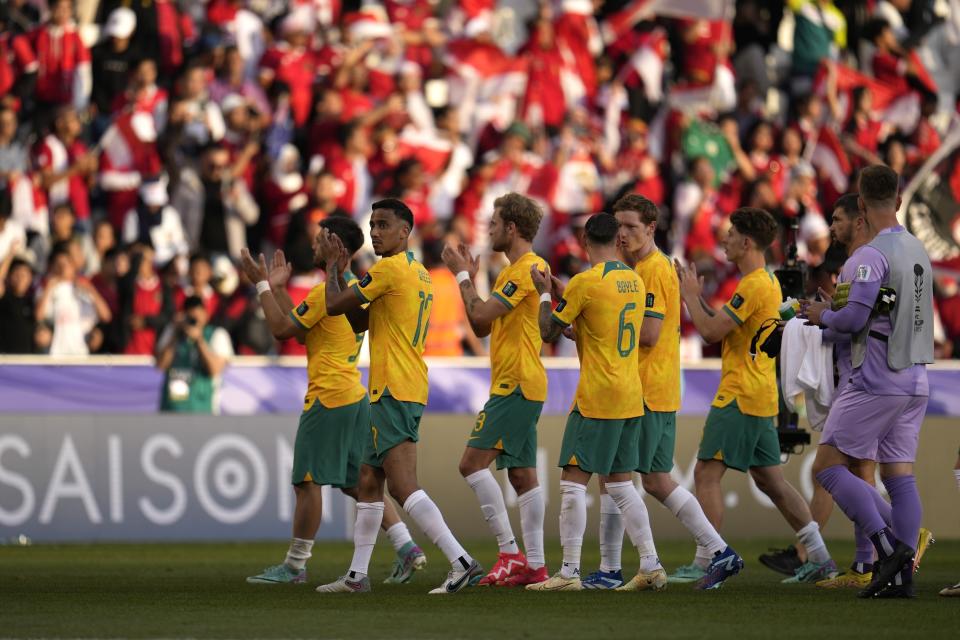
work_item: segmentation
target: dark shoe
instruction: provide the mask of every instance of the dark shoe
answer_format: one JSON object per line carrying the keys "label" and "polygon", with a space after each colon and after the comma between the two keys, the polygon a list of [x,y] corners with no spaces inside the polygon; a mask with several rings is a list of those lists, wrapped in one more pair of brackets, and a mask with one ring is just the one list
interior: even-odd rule
{"label": "dark shoe", "polygon": [[762,554],[759,556],[759,560],[763,565],[776,572],[792,577],[803,564],[799,557],[795,546],[791,545],[784,549],[770,549],[770,553]]}
{"label": "dark shoe", "polygon": [[900,584],[902,585],[890,584],[883,588],[872,597],[875,599],[890,599],[903,598],[907,599],[915,597],[912,583]]}
{"label": "dark shoe", "polygon": [[911,576],[915,553],[914,549],[903,543],[898,541],[891,555],[886,558],[874,564],[873,579],[869,586],[859,593],[857,597],[870,598],[875,596],[887,586],[899,586],[893,584],[897,574],[905,570]]}

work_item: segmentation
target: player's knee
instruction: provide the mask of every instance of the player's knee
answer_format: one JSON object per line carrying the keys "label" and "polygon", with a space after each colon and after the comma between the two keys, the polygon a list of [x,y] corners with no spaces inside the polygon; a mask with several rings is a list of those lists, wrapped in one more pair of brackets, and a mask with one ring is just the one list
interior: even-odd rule
{"label": "player's knee", "polygon": [[673,482],[669,477],[662,474],[642,474],[641,480],[644,491],[661,501],[667,497],[672,489]]}
{"label": "player's knee", "polygon": [[475,464],[465,456],[460,460],[459,467],[459,473],[465,478],[482,469],[477,469]]}
{"label": "player's knee", "polygon": [[508,478],[511,485],[517,495],[522,495],[534,488],[538,486],[538,482],[535,470],[531,469],[520,468],[508,470]]}

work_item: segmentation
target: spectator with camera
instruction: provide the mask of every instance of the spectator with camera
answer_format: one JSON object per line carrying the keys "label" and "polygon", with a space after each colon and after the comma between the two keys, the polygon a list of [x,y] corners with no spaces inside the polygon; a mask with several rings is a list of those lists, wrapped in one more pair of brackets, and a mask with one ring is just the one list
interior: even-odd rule
{"label": "spectator with camera", "polygon": [[209,317],[202,299],[197,296],[190,296],[185,300],[182,315],[176,323],[165,330],[158,341],[156,355],[157,367],[165,372],[160,405],[160,411],[174,412],[219,414],[219,391],[223,371],[234,352],[229,334],[222,328],[208,324]]}

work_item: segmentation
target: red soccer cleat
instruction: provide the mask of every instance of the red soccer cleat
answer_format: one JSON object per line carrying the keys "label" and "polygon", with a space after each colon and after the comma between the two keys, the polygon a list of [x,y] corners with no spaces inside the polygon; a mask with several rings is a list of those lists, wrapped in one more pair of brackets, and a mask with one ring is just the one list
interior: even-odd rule
{"label": "red soccer cleat", "polygon": [[498,584],[498,586],[517,587],[524,587],[530,584],[534,584],[546,581],[550,578],[546,566],[535,569],[526,564],[524,571],[515,573]]}
{"label": "red soccer cleat", "polygon": [[478,586],[496,586],[513,576],[527,571],[529,567],[525,556],[522,551],[514,554],[499,553],[497,562],[486,576],[479,581]]}

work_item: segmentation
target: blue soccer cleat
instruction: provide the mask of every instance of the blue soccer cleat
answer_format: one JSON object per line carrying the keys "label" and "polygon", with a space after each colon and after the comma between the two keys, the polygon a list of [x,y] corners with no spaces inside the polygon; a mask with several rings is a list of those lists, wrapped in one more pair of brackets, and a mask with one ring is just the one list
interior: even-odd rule
{"label": "blue soccer cleat", "polygon": [[731,547],[727,546],[723,551],[716,554],[711,562],[704,575],[697,582],[695,588],[699,590],[715,589],[721,587],[725,580],[739,573],[744,568],[744,563],[742,558]]}
{"label": "blue soccer cleat", "polygon": [[620,570],[606,572],[601,570],[597,570],[583,579],[581,583],[583,589],[606,590],[611,590],[622,586],[624,582],[622,571]]}
{"label": "blue soccer cleat", "polygon": [[255,576],[247,577],[246,582],[253,584],[302,584],[306,582],[307,576],[305,569],[298,571],[292,569],[284,563],[266,568],[262,573]]}

